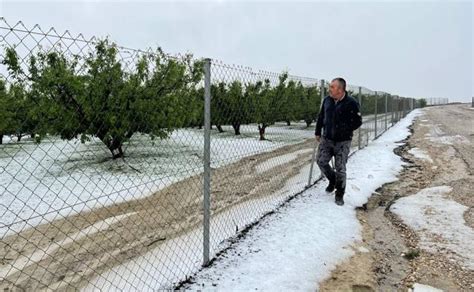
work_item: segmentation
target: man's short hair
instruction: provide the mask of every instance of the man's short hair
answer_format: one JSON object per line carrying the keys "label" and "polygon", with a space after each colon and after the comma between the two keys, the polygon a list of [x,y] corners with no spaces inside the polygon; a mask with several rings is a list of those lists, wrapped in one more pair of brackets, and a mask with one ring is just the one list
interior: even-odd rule
{"label": "man's short hair", "polygon": [[343,78],[339,77],[338,78],[334,78],[333,81],[337,81],[343,89],[344,90],[346,90],[346,82]]}

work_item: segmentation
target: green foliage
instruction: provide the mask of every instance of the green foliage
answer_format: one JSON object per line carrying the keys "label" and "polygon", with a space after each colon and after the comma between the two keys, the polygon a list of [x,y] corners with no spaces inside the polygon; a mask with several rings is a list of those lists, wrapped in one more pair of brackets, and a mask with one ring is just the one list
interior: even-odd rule
{"label": "green foliage", "polygon": [[364,95],[363,93],[362,98],[361,107],[361,111],[362,115],[373,115],[375,112],[376,100],[377,96],[375,94],[373,95]]}
{"label": "green foliage", "polygon": [[308,128],[314,120],[315,121],[317,115],[321,106],[322,96],[321,98],[320,92],[317,86],[311,86],[302,89],[303,93],[299,102],[300,108],[299,116],[298,120],[304,120]]}
{"label": "green foliage", "polygon": [[420,253],[419,249],[410,249],[405,255],[404,253],[404,257],[409,260],[413,260],[414,259],[420,255]]}
{"label": "green foliage", "polygon": [[6,86],[4,81],[0,79],[0,144],[2,144],[3,140],[3,136],[11,133],[12,129],[11,125],[13,116],[12,112],[10,111],[9,102],[10,102],[9,97]]}
{"label": "green foliage", "polygon": [[226,107],[227,93],[227,87],[225,82],[219,82],[221,83],[211,85],[211,124],[215,125],[221,133],[223,131],[221,126],[226,123],[226,118],[228,113],[226,113],[227,109]]}
{"label": "green foliage", "polygon": [[212,123],[218,126],[218,129],[223,124],[232,126],[236,135],[240,135],[240,129],[241,125],[250,123],[253,121],[252,98],[254,97],[251,92],[246,90],[240,81],[234,81],[229,84],[222,82],[212,85],[211,89],[212,97],[212,102],[211,113]]}
{"label": "green foliage", "polygon": [[187,113],[185,117],[184,127],[195,127],[197,126],[202,127],[204,123],[204,87],[191,87],[187,93],[182,96],[182,99],[187,109]]}
{"label": "green foliage", "polygon": [[[9,71],[8,87],[5,80],[0,80],[0,135],[15,135],[20,139],[22,135],[29,134],[40,140],[47,135],[54,135],[66,140],[79,139],[84,143],[95,136],[102,141],[114,158],[123,156],[123,145],[137,133],[146,134],[152,139],[166,139],[176,128],[202,126],[204,122],[204,89],[202,85],[203,62],[193,61],[190,55],[179,58],[168,57],[159,49],[151,54],[144,54],[136,61],[133,72],[124,69],[117,46],[106,39],[97,43],[92,51],[83,59],[56,51],[34,53],[27,61],[27,66],[22,66],[20,59],[13,48],[6,49],[3,63]],[[221,131],[223,125],[231,125],[237,136],[243,124],[257,123],[261,141],[265,139],[265,129],[277,122],[305,121],[308,127],[315,120],[320,108],[322,97],[318,86],[306,86],[289,78],[285,71],[279,77],[278,84],[274,85],[268,80],[244,83],[237,81],[215,83],[211,85],[211,123]],[[363,115],[385,112],[385,95],[361,95],[361,107]],[[402,100],[387,96],[387,111],[407,109],[409,104],[407,99]],[[420,99],[418,105],[426,106],[426,100]]]}
{"label": "green foliage", "polygon": [[275,123],[281,116],[281,106],[284,105],[284,97],[286,89],[286,80],[288,79],[288,75],[285,73],[279,77],[279,83],[276,87],[272,88],[269,80],[266,80],[262,83],[258,82],[256,86],[259,92],[254,96],[255,116],[254,118],[256,123],[259,125],[260,135],[261,140],[265,140],[264,136],[266,127],[267,127]]}
{"label": "green foliage", "polygon": [[427,105],[427,100],[423,98],[422,98],[418,100],[418,104],[420,108],[426,107]]}
{"label": "green foliage", "polygon": [[303,95],[301,83],[297,83],[291,79],[286,85],[285,90],[284,88],[283,93],[280,97],[279,104],[279,115],[280,113],[279,121],[285,121],[289,126],[292,121],[296,121],[301,111],[301,105],[300,100],[302,95]]}
{"label": "green foliage", "polygon": [[[29,113],[32,118],[39,121],[35,131],[41,137],[47,134],[58,135],[63,139],[69,140],[80,137],[83,143],[92,136],[99,138],[107,147],[114,158],[123,156],[122,145],[136,133],[148,134],[152,138],[166,138],[175,129],[195,121],[196,107],[191,108],[193,115],[189,116],[188,102],[197,83],[201,80],[202,70],[202,62],[193,62],[189,55],[181,59],[168,58],[160,49],[154,54],[143,56],[137,63],[134,73],[126,72],[119,61],[117,47],[106,40],[98,42],[94,50],[85,60],[85,70],[79,70],[77,57],[68,59],[65,55],[58,52],[38,53],[30,58],[29,75],[26,76],[31,85],[29,94],[33,108]],[[19,85],[24,79],[15,54],[6,52],[12,56],[4,61]]]}
{"label": "green foliage", "polygon": [[33,134],[37,123],[29,112],[33,109],[33,105],[30,101],[32,95],[28,92],[25,85],[26,81],[18,56],[13,48],[6,48],[5,57],[1,64],[8,65],[8,69],[11,80],[9,86],[7,87],[4,81],[1,81],[0,88],[1,86],[0,101],[1,106],[0,111],[0,117],[2,121],[0,123],[0,135],[16,135],[19,141],[24,134],[28,133]]}

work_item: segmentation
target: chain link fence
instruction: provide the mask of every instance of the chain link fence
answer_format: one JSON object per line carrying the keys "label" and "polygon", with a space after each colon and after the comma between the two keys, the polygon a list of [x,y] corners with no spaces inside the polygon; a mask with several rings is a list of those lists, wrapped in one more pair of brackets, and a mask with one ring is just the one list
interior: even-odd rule
{"label": "chain link fence", "polygon": [[[7,290],[70,289],[99,290],[146,290],[171,289],[208,263],[246,228],[320,179],[319,170],[313,165],[316,146],[314,136],[315,124],[322,98],[327,94],[328,83],[324,80],[256,70],[209,59],[199,60],[189,55],[170,56],[158,49],[136,50],[119,46],[109,41],[57,32],[54,28],[44,31],[37,25],[30,29],[21,22],[12,25],[0,18],[0,220],[0,288]],[[352,151],[363,148],[419,105],[416,100],[374,91],[358,86],[349,86],[350,93],[360,101],[364,124],[354,135]]]}
{"label": "chain link fence", "polygon": [[447,98],[426,98],[427,104],[428,105],[432,106],[435,105],[444,105],[449,103],[449,99]]}

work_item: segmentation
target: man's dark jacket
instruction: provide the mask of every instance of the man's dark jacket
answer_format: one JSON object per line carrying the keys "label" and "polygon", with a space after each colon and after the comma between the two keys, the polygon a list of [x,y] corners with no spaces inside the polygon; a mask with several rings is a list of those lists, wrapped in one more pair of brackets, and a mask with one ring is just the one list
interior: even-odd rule
{"label": "man's dark jacket", "polygon": [[353,131],[359,128],[362,124],[362,120],[359,103],[353,98],[346,93],[345,97],[341,101],[336,103],[330,96],[324,98],[318,118],[316,128],[315,135],[321,136],[321,131],[324,127],[323,137],[337,142],[351,140],[353,135]]}

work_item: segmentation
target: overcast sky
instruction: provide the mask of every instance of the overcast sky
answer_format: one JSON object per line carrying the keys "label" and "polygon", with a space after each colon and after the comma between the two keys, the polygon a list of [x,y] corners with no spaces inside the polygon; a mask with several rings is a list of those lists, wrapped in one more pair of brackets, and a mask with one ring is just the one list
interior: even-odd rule
{"label": "overcast sky", "polygon": [[471,1],[459,2],[389,2],[385,1],[371,2],[350,1],[340,2],[282,2],[268,1],[254,2],[232,1],[183,2],[143,1],[12,1],[0,0],[0,13],[11,25],[20,20],[29,26],[40,24],[44,29],[53,26],[59,31],[68,30],[88,36],[108,36],[120,45],[136,48],[160,46],[169,53],[190,52],[199,57],[212,57],[226,62],[279,72],[286,69],[292,74],[326,79],[338,76],[346,78],[349,83],[404,96],[423,97],[448,97],[452,101],[470,101],[474,91],[473,72],[473,20],[474,8]]}

